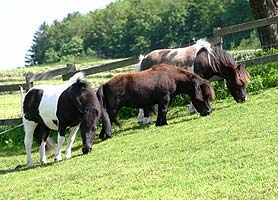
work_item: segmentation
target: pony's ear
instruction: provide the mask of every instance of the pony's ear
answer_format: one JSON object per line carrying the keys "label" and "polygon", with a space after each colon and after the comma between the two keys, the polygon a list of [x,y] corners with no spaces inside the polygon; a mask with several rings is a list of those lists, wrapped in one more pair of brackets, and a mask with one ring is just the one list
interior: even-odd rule
{"label": "pony's ear", "polygon": [[250,74],[247,72],[245,63],[240,63],[242,64],[237,65],[237,71],[240,78],[240,81],[244,83],[245,85],[250,83],[251,79],[250,81],[251,77]]}
{"label": "pony's ear", "polygon": [[213,88],[209,82],[210,81],[203,80],[205,81],[201,84],[200,88],[201,86],[203,96],[204,96],[210,99],[211,100],[215,99],[215,92]]}

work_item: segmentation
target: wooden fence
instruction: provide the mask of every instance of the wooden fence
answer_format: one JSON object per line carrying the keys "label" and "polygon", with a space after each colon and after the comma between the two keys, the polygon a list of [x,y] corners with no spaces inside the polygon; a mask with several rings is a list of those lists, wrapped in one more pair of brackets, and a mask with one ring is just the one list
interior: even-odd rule
{"label": "wooden fence", "polygon": [[[74,65],[69,64],[67,67],[50,71],[45,73],[35,74],[36,75],[30,74],[26,75],[25,80],[27,82],[20,84],[0,86],[0,92],[11,91],[19,91],[19,85],[22,85],[25,90],[31,89],[29,88],[33,86],[33,81],[44,80],[58,76],[62,76],[63,80],[66,80],[73,75],[77,71]],[[237,25],[235,25],[223,28],[216,28],[214,31],[214,38],[211,38],[209,41],[218,46],[222,46],[223,40],[223,36],[229,34],[265,26],[273,24],[278,24],[278,16],[269,18],[261,19]],[[102,65],[82,70],[87,76],[93,74],[107,71],[135,64],[139,61],[137,57],[132,57],[123,60]],[[278,54],[276,55],[271,55],[244,61],[244,62],[248,67],[261,64],[277,61],[278,59]],[[0,119],[0,126],[10,124],[14,124],[23,122],[20,117],[15,119]],[[215,76],[211,81],[217,81],[223,78]]]}
{"label": "wooden fence", "polygon": [[[0,88],[0,92],[8,92],[19,91],[21,85],[27,92],[33,85],[33,82],[41,80],[47,80],[54,77],[61,76],[62,76],[63,80],[67,80],[70,77],[75,73],[78,72],[76,69],[75,65],[71,64],[69,64],[64,68],[62,68],[49,71],[44,73],[34,74],[28,74],[24,77],[26,82],[21,84],[5,85],[1,85]],[[127,66],[138,63],[138,56],[137,58],[133,57],[122,60],[110,63],[85,69],[86,70],[82,70],[86,75],[90,75],[93,74],[107,71]],[[13,119],[0,119],[0,126],[14,124],[18,124],[22,122],[22,118],[15,118]]]}

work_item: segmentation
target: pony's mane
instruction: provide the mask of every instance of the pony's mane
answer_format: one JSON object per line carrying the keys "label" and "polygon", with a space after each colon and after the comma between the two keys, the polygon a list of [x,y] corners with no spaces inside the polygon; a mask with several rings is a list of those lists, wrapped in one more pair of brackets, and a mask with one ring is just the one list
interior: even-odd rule
{"label": "pony's mane", "polygon": [[213,70],[216,70],[214,65],[212,64],[211,59],[209,55],[210,55],[215,58],[215,56],[213,52],[213,50],[211,46],[211,42],[210,44],[205,38],[203,38],[198,40],[197,39],[196,44],[192,45],[194,46],[196,50],[195,57],[196,57],[198,53],[201,49],[205,49],[208,53],[208,61],[210,66],[212,66]]}
{"label": "pony's mane", "polygon": [[[212,49],[214,54],[213,55],[211,59],[210,58],[210,63],[209,63],[212,68],[213,71],[215,72],[219,72],[221,70],[221,66],[224,66],[236,68],[237,66],[236,62],[232,56],[229,53],[222,49],[217,47],[213,47]],[[209,56],[208,54],[209,59],[211,54],[208,51]]]}
{"label": "pony's mane", "polygon": [[83,81],[85,79],[85,75],[84,72],[79,72],[75,74],[68,80],[68,82],[67,83],[71,85],[72,84],[74,83]]}
{"label": "pony's mane", "polygon": [[[250,76],[248,72],[246,70],[244,65],[242,64],[238,66],[238,65],[234,59],[229,53],[222,49],[217,47],[213,47],[214,55],[212,59],[211,60],[210,66],[211,66],[213,71],[215,72],[219,72],[221,70],[221,66],[224,66],[228,68],[231,68],[238,71],[239,77],[239,82],[238,82],[239,85],[243,84],[245,85],[250,83]],[[208,56],[210,57],[209,54]],[[240,83],[241,81],[241,84],[239,84]]]}

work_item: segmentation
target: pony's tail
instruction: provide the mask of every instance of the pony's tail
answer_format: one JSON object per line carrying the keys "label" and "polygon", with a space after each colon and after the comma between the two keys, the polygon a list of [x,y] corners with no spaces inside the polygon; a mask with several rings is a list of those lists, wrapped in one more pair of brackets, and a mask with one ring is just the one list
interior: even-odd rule
{"label": "pony's tail", "polygon": [[98,99],[100,103],[102,110],[105,110],[107,112],[106,102],[103,90],[103,85],[100,85],[96,93]]}
{"label": "pony's tail", "polygon": [[23,86],[20,85],[19,88],[20,88],[21,100],[21,114],[22,120],[24,115],[23,110],[24,96],[24,91]]}
{"label": "pony's tail", "polygon": [[96,94],[97,97],[101,106],[101,110],[102,128],[101,132],[99,136],[99,138],[102,140],[106,140],[104,139],[111,138],[112,136],[112,123],[110,120],[110,118],[108,112],[108,106],[104,93],[104,85],[100,85],[100,86],[97,91]]}
{"label": "pony's tail", "polygon": [[143,60],[145,57],[144,55],[140,55],[139,58],[139,62],[136,66],[135,72],[136,71],[137,72],[141,71],[141,64]]}

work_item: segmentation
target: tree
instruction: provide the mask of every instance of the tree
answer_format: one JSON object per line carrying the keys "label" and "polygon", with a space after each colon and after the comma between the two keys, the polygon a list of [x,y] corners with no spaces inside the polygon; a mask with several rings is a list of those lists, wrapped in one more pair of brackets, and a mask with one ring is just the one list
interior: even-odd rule
{"label": "tree", "polygon": [[[250,6],[255,19],[259,19],[264,18],[275,16],[278,14],[278,0],[249,0]],[[277,24],[271,24],[273,25],[258,28],[258,32],[262,48],[265,50],[272,48],[270,47],[278,48],[278,28]]]}
{"label": "tree", "polygon": [[28,50],[29,54],[26,55],[26,61],[25,61],[27,65],[40,64],[44,63],[45,61],[45,51],[48,49],[49,45],[49,26],[48,26],[45,21],[39,28],[39,30],[34,34],[33,43],[30,49]]}

